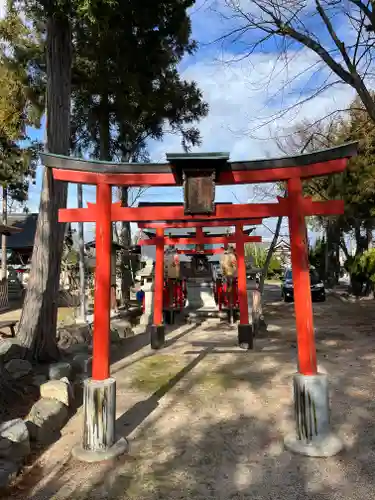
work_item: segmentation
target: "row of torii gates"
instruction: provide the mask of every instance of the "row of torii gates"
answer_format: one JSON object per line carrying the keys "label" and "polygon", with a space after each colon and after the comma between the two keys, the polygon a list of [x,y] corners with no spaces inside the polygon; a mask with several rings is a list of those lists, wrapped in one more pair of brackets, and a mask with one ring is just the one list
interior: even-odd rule
{"label": "row of torii gates", "polygon": [[[344,213],[344,205],[341,200],[315,201],[303,195],[303,179],[339,173],[345,170],[349,158],[357,154],[357,142],[338,147],[290,157],[250,161],[230,162],[228,154],[167,154],[167,162],[162,164],[138,163],[111,163],[85,160],[45,153],[41,156],[45,167],[52,168],[54,180],[96,185],[96,203],[83,208],[59,209],[59,222],[96,222],[96,264],[92,378],[84,382],[84,428],[82,444],[72,451],[78,459],[91,462],[107,459],[127,451],[126,439],[116,440],[115,428],[116,406],[116,382],[110,375],[110,259],[113,221],[127,221],[151,224],[158,229],[154,242],[157,247],[154,320],[151,330],[151,339],[164,337],[161,311],[164,244],[168,244],[163,225],[170,224],[174,227],[191,224],[199,228],[203,225],[230,223],[237,228],[233,238],[237,246],[239,291],[242,308],[241,328],[250,331],[246,302],[246,272],[239,267],[245,265],[241,254],[246,239],[242,230],[243,224],[255,219],[284,216],[289,218],[298,352],[298,371],[293,377],[296,432],[285,438],[285,446],[293,451],[312,456],[331,456],[341,450],[342,444],[330,429],[328,386],[327,375],[318,373],[313,321],[305,217],[314,215],[327,216]],[[184,186],[184,206],[164,207],[122,207],[120,203],[112,203],[112,186]],[[250,184],[266,182],[285,182],[287,196],[278,198],[276,203],[242,204],[230,205],[214,203],[216,185]]]}
{"label": "row of torii gates", "polygon": [[[164,329],[161,318],[163,314],[163,310],[169,312],[181,309],[183,305],[182,297],[184,293],[181,279],[177,280],[166,280],[164,270],[164,250],[166,245],[174,247],[177,254],[185,254],[191,256],[222,254],[230,244],[235,244],[238,267],[238,281],[236,278],[234,286],[235,290],[234,296],[238,297],[238,303],[240,315],[238,329],[238,344],[252,348],[253,340],[253,334],[252,327],[249,323],[245,252],[245,243],[260,243],[262,240],[261,236],[254,236],[250,234],[254,228],[244,229],[248,225],[254,226],[262,224],[262,218],[248,220],[224,220],[175,222],[153,223],[138,222],[138,227],[148,236],[147,229],[155,230],[156,234],[148,239],[141,239],[136,243],[140,246],[156,246],[154,295],[153,312],[153,323],[161,327],[151,329],[151,347],[156,349],[162,347],[165,340]],[[205,233],[202,228],[219,227],[224,226],[235,226],[235,233],[219,234]],[[167,232],[170,228],[186,229],[195,227],[195,234],[189,234],[185,236],[173,236]],[[223,305],[224,288],[220,292],[218,306],[221,311]],[[195,245],[195,249],[176,249],[177,245]],[[204,245],[221,244],[220,248],[205,249]],[[174,304],[169,302],[172,296],[179,299],[179,304]],[[168,208],[183,206],[178,204],[167,203]],[[233,319],[233,311],[229,310],[229,317]],[[234,303],[230,307],[236,308],[238,304]],[[173,286],[173,290],[168,289]]]}

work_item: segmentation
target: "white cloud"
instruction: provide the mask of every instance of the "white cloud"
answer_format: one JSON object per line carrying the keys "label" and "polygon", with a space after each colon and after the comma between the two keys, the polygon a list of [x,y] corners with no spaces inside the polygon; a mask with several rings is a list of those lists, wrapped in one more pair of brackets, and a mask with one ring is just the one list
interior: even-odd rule
{"label": "white cloud", "polygon": [[6,0],[0,0],[0,19],[4,18],[6,13]]}
{"label": "white cloud", "polygon": [[[215,62],[212,58],[204,60],[195,59],[183,72],[183,77],[197,82],[210,109],[208,116],[198,123],[202,138],[202,145],[195,150],[210,152],[229,152],[232,160],[246,160],[280,155],[273,136],[285,134],[289,128],[305,119],[313,121],[323,117],[335,110],[346,108],[354,96],[352,89],[343,85],[330,88],[313,99],[283,115],[279,112],[301,101],[300,92],[303,87],[311,92],[319,84],[325,71],[324,67],[317,72],[316,59],[311,52],[305,50],[290,55],[290,63],[286,69],[283,61],[277,61],[277,54],[254,54],[251,58],[229,64]],[[180,137],[167,135],[161,143],[151,143],[152,160],[157,161],[165,161],[165,153],[182,151]],[[236,202],[261,201],[253,198],[251,189],[244,186],[219,187],[220,201]],[[270,232],[264,228],[258,228],[257,233],[270,237]],[[273,231],[277,220],[270,220],[266,223]],[[283,228],[283,233],[288,233],[287,227]],[[268,126],[260,126],[269,121]]]}
{"label": "white cloud", "polygon": [[[320,95],[284,115],[276,116],[283,110],[301,101],[300,90],[303,86],[309,92],[315,89],[321,79],[325,68],[316,73],[316,58],[307,50],[290,55],[290,63],[286,69],[283,61],[277,61],[277,54],[255,54],[248,59],[227,64],[209,60],[195,60],[183,71],[183,77],[197,82],[209,107],[209,115],[198,124],[202,137],[201,151],[229,151],[233,160],[242,160],[258,158],[277,154],[277,146],[272,136],[285,133],[286,129],[304,119],[316,120],[335,110],[345,108],[354,96],[351,88],[343,85],[330,88]],[[164,160],[165,152],[181,151],[180,138],[176,136],[166,136],[161,143],[152,144],[152,156],[155,161]],[[261,127],[264,122],[268,125]]]}
{"label": "white cloud", "polygon": [[[272,119],[277,113],[299,101],[301,88],[305,88],[305,92],[310,92],[317,87],[327,72],[324,66],[317,72],[317,60],[311,51],[305,50],[289,54],[289,64],[285,68],[285,61],[279,59],[276,53],[256,53],[247,58],[227,64],[219,61],[233,59],[233,54],[214,54],[212,46],[208,52],[206,47],[195,56],[184,61],[182,75],[184,79],[196,81],[209,105],[209,115],[198,124],[202,137],[202,146],[195,150],[229,152],[232,160],[242,160],[267,157],[279,154],[275,141],[272,136],[285,133],[288,128],[304,119],[315,120],[335,110],[345,108],[353,97],[353,91],[347,86],[333,87],[291,112]],[[180,137],[167,135],[161,143],[154,142],[149,145],[153,161],[165,161],[165,153],[182,151]],[[213,25],[213,18],[203,7],[206,0],[199,0],[202,10],[193,22],[193,29],[200,32],[207,26],[207,40],[212,39],[218,25]],[[245,202],[251,196],[251,192],[244,187],[219,188],[220,201]],[[169,191],[152,189],[146,194],[145,199],[178,201]],[[70,191],[69,206],[75,206],[74,190]],[[269,120],[268,126],[260,126]],[[241,54],[236,54],[238,60]]]}

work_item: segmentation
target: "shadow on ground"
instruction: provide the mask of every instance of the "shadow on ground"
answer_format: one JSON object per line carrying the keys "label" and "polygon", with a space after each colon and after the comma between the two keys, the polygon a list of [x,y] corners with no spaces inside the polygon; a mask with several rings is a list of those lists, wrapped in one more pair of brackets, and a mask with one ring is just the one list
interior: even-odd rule
{"label": "shadow on ground", "polygon": [[[374,313],[363,308],[355,310],[330,301],[317,306],[316,324],[319,359],[331,376],[332,426],[346,442],[346,448],[339,456],[326,459],[314,459],[294,455],[284,450],[282,439],[293,427],[292,404],[290,389],[296,358],[295,334],[284,308],[275,319],[267,318],[272,327],[268,339],[259,339],[259,348],[256,352],[235,350],[224,356],[220,349],[228,349],[233,340],[219,341],[192,340],[190,350],[184,350],[189,359],[178,373],[139,403],[129,408],[118,420],[118,431],[132,439],[130,454],[107,463],[85,466],[71,459],[55,471],[31,496],[26,482],[8,498],[56,499],[171,500],[239,500],[243,499],[262,500],[284,499],[293,500],[349,500],[374,498],[375,438],[374,426],[375,406],[373,395],[375,391],[374,371],[375,361],[370,335]],[[275,310],[280,305],[268,305],[267,310]],[[277,350],[266,350],[274,345]]]}

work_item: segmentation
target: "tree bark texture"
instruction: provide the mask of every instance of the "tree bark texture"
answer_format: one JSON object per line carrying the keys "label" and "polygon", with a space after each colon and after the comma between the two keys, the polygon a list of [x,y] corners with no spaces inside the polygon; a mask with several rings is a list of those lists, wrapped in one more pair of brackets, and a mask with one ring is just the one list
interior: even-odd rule
{"label": "tree bark texture", "polygon": [[283,217],[279,217],[277,223],[272,241],[270,246],[268,252],[265,263],[263,268],[261,277],[260,278],[260,282],[259,289],[261,294],[263,294],[264,288],[264,284],[268,273],[268,269],[278,240],[281,228],[282,222]]}
{"label": "tree bark texture", "polygon": [[279,217],[277,223],[274,235],[271,244],[269,248],[264,266],[261,274],[260,281],[259,285],[255,291],[253,291],[252,308],[252,317],[253,333],[255,337],[258,334],[260,329],[266,327],[266,325],[263,314],[262,303],[262,298],[264,290],[264,286],[268,271],[269,266],[278,240],[281,228],[282,222],[283,217]]}
{"label": "tree bark texture", "polygon": [[[31,271],[17,336],[21,342],[27,349],[26,357],[40,361],[50,361],[58,358],[56,335],[59,282],[65,225],[58,222],[58,209],[66,207],[67,197],[67,184],[53,179],[51,169],[45,169],[44,174],[38,220],[31,263]],[[67,17],[55,15],[47,20],[47,120],[47,151],[68,156],[70,141],[70,109],[72,52],[71,27]]]}

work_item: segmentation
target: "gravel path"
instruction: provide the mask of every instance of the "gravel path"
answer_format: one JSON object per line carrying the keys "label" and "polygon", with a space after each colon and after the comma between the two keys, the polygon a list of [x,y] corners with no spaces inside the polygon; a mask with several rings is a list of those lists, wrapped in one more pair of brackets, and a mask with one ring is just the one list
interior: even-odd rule
{"label": "gravel path", "polygon": [[296,354],[293,306],[274,301],[266,306],[266,317],[269,324],[268,338],[257,339],[255,352],[242,351],[236,347],[237,331],[210,319],[199,327],[182,326],[167,335],[170,345],[161,352],[154,353],[146,346],[112,366],[112,371],[117,379],[118,431],[129,438],[131,446],[130,454],[110,463],[84,465],[70,458],[69,453],[73,444],[79,441],[81,433],[81,414],[74,417],[67,426],[61,440],[48,450],[13,493],[12,499],[46,499],[180,500],[301,499],[332,500],[375,499],[375,435],[374,428],[375,356],[372,337],[375,314],[373,303],[344,304],[335,298],[329,298],[326,303],[314,305],[318,356],[321,368],[329,373],[332,387],[332,425],[346,444],[346,450],[336,457],[325,459],[315,459],[294,455],[283,449],[283,436],[293,429],[291,385],[291,378],[296,366]]}

